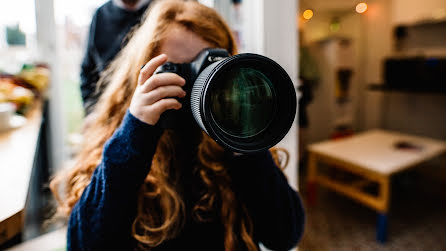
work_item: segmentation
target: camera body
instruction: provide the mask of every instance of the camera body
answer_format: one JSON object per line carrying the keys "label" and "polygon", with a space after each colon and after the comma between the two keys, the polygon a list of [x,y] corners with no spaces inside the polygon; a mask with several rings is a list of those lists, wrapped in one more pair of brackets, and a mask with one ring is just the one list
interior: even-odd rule
{"label": "camera body", "polygon": [[296,111],[297,102],[295,89],[292,81],[284,69],[271,59],[261,55],[248,53],[233,55],[232,57],[225,49],[204,49],[192,62],[180,64],[168,62],[156,68],[155,74],[166,72],[176,73],[185,79],[186,83],[183,88],[187,95],[183,98],[174,97],[182,103],[182,108],[178,110],[168,110],[161,115],[157,125],[164,129],[173,129],[180,131],[183,136],[194,132],[197,125],[220,145],[234,152],[249,153],[265,150],[277,144],[287,133],[293,124]]}
{"label": "camera body", "polygon": [[176,98],[182,105],[181,110],[168,110],[162,114],[158,122],[161,128],[166,129],[172,129],[179,128],[187,122],[193,117],[191,110],[191,104],[190,102],[193,85],[200,73],[207,67],[213,63],[220,61],[231,56],[229,54],[226,50],[217,48],[209,48],[203,50],[192,62],[179,64],[168,62],[160,66],[156,69],[155,74],[168,72],[177,74],[186,80],[186,84],[183,88],[187,95],[183,99]]}

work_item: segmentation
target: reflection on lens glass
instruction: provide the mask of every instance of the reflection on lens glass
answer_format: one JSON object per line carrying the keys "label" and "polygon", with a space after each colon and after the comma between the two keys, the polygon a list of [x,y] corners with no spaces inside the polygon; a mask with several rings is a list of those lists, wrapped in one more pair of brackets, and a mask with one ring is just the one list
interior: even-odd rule
{"label": "reflection on lens glass", "polygon": [[266,129],[273,118],[275,107],[275,97],[272,83],[264,74],[257,70],[250,68],[233,69],[220,79],[219,84],[211,91],[211,112],[214,119],[220,129],[232,136],[242,138],[250,137],[258,134]]}

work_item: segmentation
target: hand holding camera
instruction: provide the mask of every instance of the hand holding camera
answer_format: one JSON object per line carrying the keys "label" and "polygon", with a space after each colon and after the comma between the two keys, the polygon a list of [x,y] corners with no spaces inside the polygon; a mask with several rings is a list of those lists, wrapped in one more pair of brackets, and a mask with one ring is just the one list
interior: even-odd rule
{"label": "hand holding camera", "polygon": [[256,152],[268,149],[278,143],[286,134],[293,123],[296,111],[296,94],[292,81],[286,72],[279,64],[268,58],[260,55],[247,53],[231,56],[226,50],[217,48],[207,48],[200,52],[192,62],[177,64],[167,61],[167,55],[161,55],[152,59],[141,71],[139,78],[138,85],[130,106],[130,112],[139,119],[151,125],[158,124],[159,128],[179,130],[188,134],[187,127],[190,123],[195,123],[219,144],[233,152],[246,153]]}
{"label": "hand holding camera", "polygon": [[150,60],[141,70],[138,79],[138,84],[131,101],[129,110],[132,115],[144,122],[151,125],[155,125],[158,121],[162,113],[170,109],[177,110],[181,109],[182,105],[175,97],[182,98],[186,97],[186,93],[182,88],[185,84],[185,79],[174,73],[170,73],[154,74],[156,69],[167,61],[167,56],[163,54]]}

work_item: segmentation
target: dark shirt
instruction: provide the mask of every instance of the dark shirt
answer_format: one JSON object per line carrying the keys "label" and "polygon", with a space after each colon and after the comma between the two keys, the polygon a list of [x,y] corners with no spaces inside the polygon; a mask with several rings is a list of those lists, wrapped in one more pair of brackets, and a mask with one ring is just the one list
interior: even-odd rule
{"label": "dark shirt", "polygon": [[[106,143],[104,148],[102,161],[95,170],[90,183],[85,189],[80,199],[75,205],[70,216],[68,227],[68,250],[134,250],[136,243],[131,234],[131,225],[136,215],[137,199],[138,191],[150,169],[151,163],[161,131],[156,127],[146,124],[127,112],[121,125]],[[228,170],[236,196],[244,203],[253,222],[254,232],[254,240],[257,244],[261,242],[266,247],[273,250],[288,250],[295,246],[301,238],[304,226],[304,211],[299,195],[289,185],[281,170],[276,166],[269,152],[265,151],[254,154],[247,154],[236,156],[232,154],[227,155]],[[190,218],[190,210],[186,210],[186,223],[176,238],[164,242],[152,250],[224,250],[224,231],[223,224],[218,220],[207,222],[199,222]],[[195,188],[200,178],[193,175],[186,175],[181,177],[184,185],[184,200],[186,205],[194,204],[200,197]]]}
{"label": "dark shirt", "polygon": [[125,44],[125,38],[132,27],[139,23],[150,2],[136,11],[131,11],[123,9],[108,1],[95,12],[90,27],[86,52],[81,67],[81,93],[84,107],[86,114],[91,112],[100,95],[101,91],[96,92],[96,84],[99,79],[99,75],[115,57]]}

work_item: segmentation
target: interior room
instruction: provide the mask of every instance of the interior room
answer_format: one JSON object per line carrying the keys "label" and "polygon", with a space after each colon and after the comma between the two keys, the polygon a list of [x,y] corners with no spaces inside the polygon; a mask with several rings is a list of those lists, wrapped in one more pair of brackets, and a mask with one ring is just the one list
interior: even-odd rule
{"label": "interior room", "polygon": [[442,0],[175,0],[16,0],[3,2],[0,11],[0,250],[16,251],[29,250],[57,251],[68,250],[300,250],[309,251],[346,250],[446,250],[446,60],[446,2]]}
{"label": "interior room", "polygon": [[[439,1],[320,1],[299,1],[300,78],[307,82],[305,107],[308,121],[305,128],[300,128],[300,185],[303,196],[308,200],[306,235],[300,245],[302,250],[443,250],[446,246],[442,237],[445,223],[444,184],[444,142],[446,135],[444,78],[446,49],[445,1]],[[428,158],[415,160],[417,154],[426,153],[432,150]]]}

